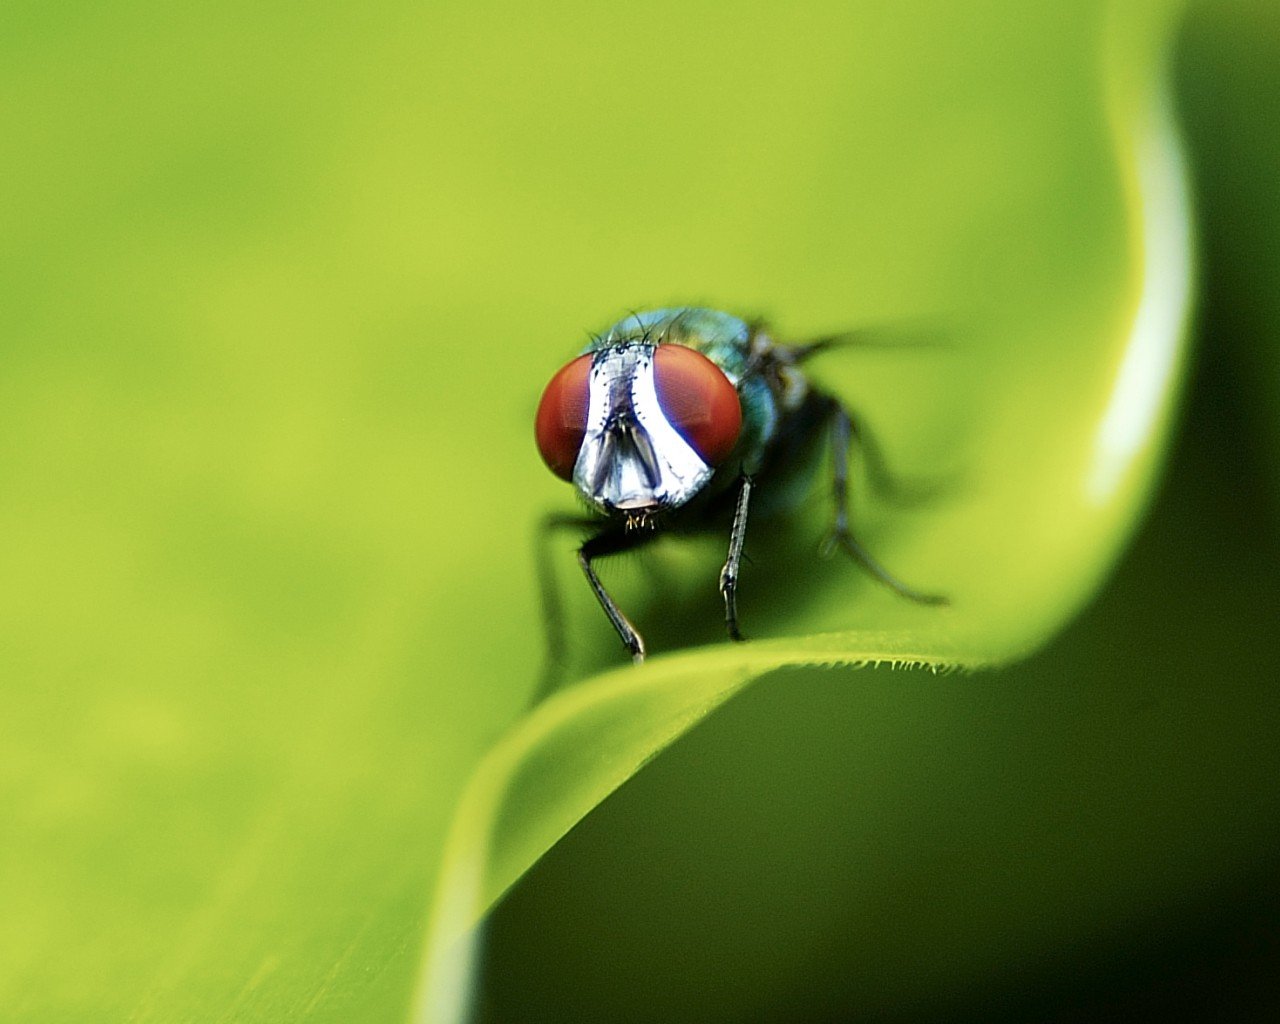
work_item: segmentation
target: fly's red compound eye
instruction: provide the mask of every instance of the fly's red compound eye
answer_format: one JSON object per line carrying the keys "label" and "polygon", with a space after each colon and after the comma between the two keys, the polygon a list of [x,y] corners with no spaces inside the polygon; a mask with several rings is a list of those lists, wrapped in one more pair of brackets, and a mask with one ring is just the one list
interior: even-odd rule
{"label": "fly's red compound eye", "polygon": [[668,342],[657,347],[654,358],[655,385],[659,403],[669,422],[709,466],[717,465],[727,458],[737,441],[743,419],[737,390],[717,365],[694,349]]}
{"label": "fly's red compound eye", "polygon": [[589,408],[589,379],[592,357],[588,354],[579,357],[565,366],[553,376],[543,393],[536,416],[535,427],[536,441],[543,460],[556,475],[568,481],[572,480],[574,468],[585,432]]}

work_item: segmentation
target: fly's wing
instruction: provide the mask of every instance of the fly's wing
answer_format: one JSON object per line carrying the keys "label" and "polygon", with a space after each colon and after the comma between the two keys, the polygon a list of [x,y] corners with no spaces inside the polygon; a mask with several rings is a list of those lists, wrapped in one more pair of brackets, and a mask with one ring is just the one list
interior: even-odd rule
{"label": "fly's wing", "polygon": [[955,318],[931,318],[923,317],[899,321],[890,321],[868,324],[847,330],[776,346],[798,363],[827,350],[838,348],[901,350],[936,349],[947,350],[956,348],[960,342]]}

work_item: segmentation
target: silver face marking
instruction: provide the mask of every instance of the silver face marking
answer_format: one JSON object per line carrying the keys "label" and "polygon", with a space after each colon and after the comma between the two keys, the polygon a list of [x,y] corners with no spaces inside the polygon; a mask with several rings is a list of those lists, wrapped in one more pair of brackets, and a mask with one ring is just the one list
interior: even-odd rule
{"label": "silver face marking", "polygon": [[574,469],[573,483],[591,503],[604,510],[653,511],[678,507],[695,495],[714,472],[669,422],[658,400],[654,375],[654,344],[637,343],[602,350],[597,355],[590,371],[587,427]]}

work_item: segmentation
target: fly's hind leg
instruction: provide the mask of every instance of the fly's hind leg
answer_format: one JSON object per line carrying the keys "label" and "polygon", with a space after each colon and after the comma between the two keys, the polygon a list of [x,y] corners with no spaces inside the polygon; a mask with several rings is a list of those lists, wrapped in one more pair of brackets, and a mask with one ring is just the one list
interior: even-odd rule
{"label": "fly's hind leg", "polygon": [[[903,480],[891,471],[875,435],[864,423],[850,417],[846,410],[839,409],[845,415],[846,448],[850,437],[860,452],[869,486],[877,497],[901,506],[917,505],[934,497],[949,486],[950,481],[919,481]],[[867,328],[819,337],[804,342],[774,347],[781,353],[784,363],[799,365],[830,349],[847,347],[900,349],[905,348],[945,348],[950,347],[932,331],[925,335],[910,330],[906,323]],[[833,398],[831,404],[839,406]]]}
{"label": "fly's hind leg", "polygon": [[[948,603],[947,598],[941,595],[922,593],[900,581],[878,562],[854,536],[849,525],[848,506],[848,467],[851,439],[863,440],[847,410],[836,399],[831,399],[829,414],[831,452],[833,461],[832,480],[835,520],[832,528],[821,548],[822,557],[830,557],[837,549],[842,550],[872,576],[901,596],[918,603],[930,605],[942,605]],[[879,463],[879,471],[884,472],[883,463]],[[878,451],[873,460],[878,462]]]}

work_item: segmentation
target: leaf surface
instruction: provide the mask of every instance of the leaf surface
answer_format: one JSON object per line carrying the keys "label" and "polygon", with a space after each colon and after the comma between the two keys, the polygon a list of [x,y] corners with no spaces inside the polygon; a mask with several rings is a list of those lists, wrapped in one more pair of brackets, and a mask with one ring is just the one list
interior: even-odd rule
{"label": "leaf surface", "polygon": [[[459,806],[438,887],[419,1012],[424,1021],[464,1017],[482,917],[525,870],[586,813],[653,756],[754,678],[785,666],[884,663],[970,668],[1008,663],[1037,648],[1076,613],[1107,572],[1144,507],[1180,378],[1182,331],[1189,295],[1190,241],[1182,167],[1159,76],[1171,11],[1154,5],[1144,10],[1089,9],[1040,25],[1046,52],[1019,52],[1011,64],[1030,59],[1052,106],[1029,108],[1015,89],[987,95],[988,81],[961,80],[957,93],[913,111],[911,132],[868,148],[852,182],[881,173],[900,182],[888,204],[930,214],[915,236],[932,250],[901,269],[940,262],[947,274],[913,278],[920,306],[966,310],[948,323],[955,341],[947,353],[898,351],[876,363],[870,352],[844,354],[821,368],[823,379],[876,422],[913,463],[955,480],[949,492],[912,513],[866,506],[861,523],[894,570],[951,595],[947,609],[919,608],[872,590],[853,566],[806,561],[824,526],[823,494],[815,493],[798,525],[767,539],[753,565],[775,561],[742,588],[760,587],[771,636],[741,648],[722,644],[653,658],[646,665],[587,678],[537,709],[486,757]],[[714,579],[715,551],[663,564],[663,607],[644,606],[660,637],[689,634],[687,578]],[[1000,13],[989,7],[963,28],[912,22],[912,53],[936,53],[939,65],[971,45]],[[918,132],[927,140],[980,139],[972,153],[947,150],[947,182],[926,171],[912,177],[899,162]],[[900,238],[855,230],[860,248],[832,239],[851,265],[872,276]],[[945,210],[934,205],[936,193],[964,177],[968,155],[981,162],[987,180],[949,193]],[[853,117],[827,144],[838,151],[862,125]],[[989,149],[1003,131],[1019,148],[1004,161]]]}

